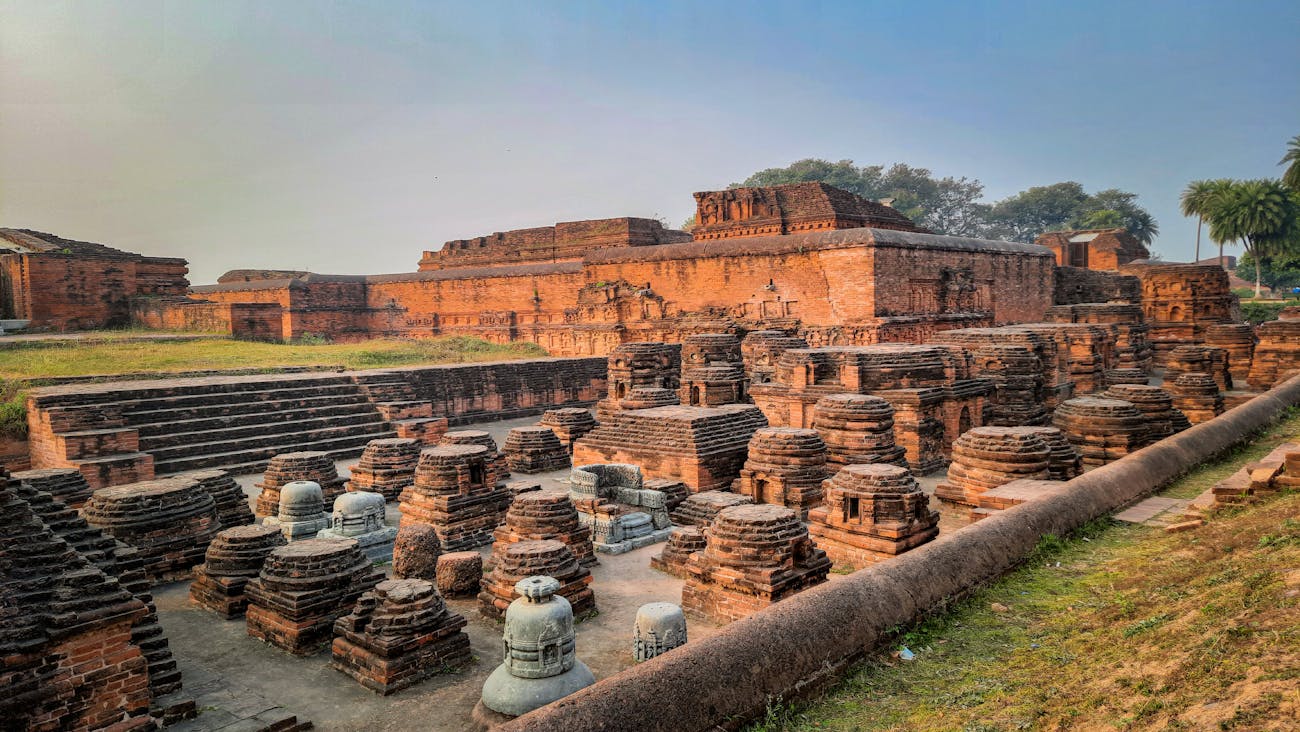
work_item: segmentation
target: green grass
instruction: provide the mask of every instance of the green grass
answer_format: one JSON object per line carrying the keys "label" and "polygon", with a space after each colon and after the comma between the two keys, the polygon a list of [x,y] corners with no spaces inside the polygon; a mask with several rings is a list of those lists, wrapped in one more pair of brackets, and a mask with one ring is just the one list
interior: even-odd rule
{"label": "green grass", "polygon": [[547,355],[542,347],[528,343],[496,344],[475,338],[458,336],[423,340],[379,340],[345,344],[306,342],[281,344],[241,341],[220,338],[156,342],[123,340],[115,338],[87,343],[60,341],[11,346],[0,350],[0,377],[12,380],[25,380],[52,377],[156,371],[165,372],[217,369],[252,368],[270,369],[287,366],[334,366],[352,369],[532,358]]}
{"label": "green grass", "polygon": [[[1148,527],[1099,521],[1064,539],[1047,537],[1023,567],[921,625],[899,631],[886,651],[871,656],[831,692],[805,706],[773,705],[751,730],[1054,730],[1295,729],[1300,707],[1300,495],[1291,492],[1262,505],[1219,513],[1195,531],[1170,534]],[[1300,417],[1293,415],[1250,445],[1203,467],[1174,484],[1164,495],[1193,495],[1300,430]],[[916,661],[902,662],[889,654],[904,645],[916,654]]]}

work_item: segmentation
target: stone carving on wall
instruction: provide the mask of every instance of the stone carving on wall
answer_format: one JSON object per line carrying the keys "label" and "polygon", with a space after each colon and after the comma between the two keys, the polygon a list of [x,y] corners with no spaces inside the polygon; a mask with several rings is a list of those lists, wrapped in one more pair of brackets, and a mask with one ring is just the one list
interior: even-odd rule
{"label": "stone carving on wall", "polygon": [[700,225],[711,225],[729,221],[737,221],[755,218],[771,218],[780,216],[780,209],[775,197],[775,190],[744,188],[742,189],[718,191],[696,195],[699,200],[698,214]]}

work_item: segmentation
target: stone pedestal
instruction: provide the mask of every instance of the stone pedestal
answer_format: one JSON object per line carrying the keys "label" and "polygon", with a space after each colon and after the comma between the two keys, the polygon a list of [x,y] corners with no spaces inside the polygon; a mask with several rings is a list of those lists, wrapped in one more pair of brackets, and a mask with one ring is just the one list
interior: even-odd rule
{"label": "stone pedestal", "polygon": [[329,527],[319,532],[319,538],[349,538],[355,540],[368,558],[375,562],[389,562],[392,558],[395,539],[398,531],[396,527],[388,526],[385,521],[385,497],[377,493],[356,491],[343,494],[335,499]]}
{"label": "stone pedestal", "polygon": [[201,563],[209,543],[220,528],[213,499],[193,480],[185,478],[168,478],[100,489],[94,493],[83,509],[83,516],[90,525],[101,529],[118,540],[137,549],[144,566],[145,573],[153,583],[188,579],[194,566]]}
{"label": "stone pedestal", "polygon": [[819,399],[814,408],[813,427],[821,436],[827,447],[827,461],[829,470],[852,464],[884,463],[907,467],[905,448],[896,445],[894,431],[894,408],[884,399],[870,395],[843,393],[830,395]]}
{"label": "stone pedestal", "polygon": [[218,533],[207,549],[204,564],[194,567],[194,579],[190,586],[189,594],[191,602],[214,612],[227,619],[242,616],[248,604],[245,589],[248,582],[259,574],[262,566],[272,550],[287,543],[276,527],[245,525],[223,530]]}
{"label": "stone pedestal", "polygon": [[724,623],[742,618],[826,579],[832,564],[825,553],[813,544],[805,527],[791,509],[767,504],[728,507],[721,511],[705,531],[706,545],[704,550],[691,555],[686,566],[688,577],[682,591],[682,607],[686,610]]}
{"label": "stone pedestal", "polygon": [[395,500],[404,488],[412,483],[423,444],[415,438],[389,438],[370,441],[365,447],[358,463],[351,467],[347,487],[347,491],[366,491],[380,494],[387,500]]}
{"label": "stone pedestal", "polygon": [[685,579],[688,575],[685,567],[690,555],[705,548],[706,542],[700,526],[683,526],[673,528],[662,553],[651,558],[651,567],[670,575]]}
{"label": "stone pedestal", "polygon": [[434,675],[449,672],[472,662],[469,638],[462,630],[467,623],[464,617],[449,610],[435,587],[425,579],[385,580],[360,597],[351,613],[335,621],[331,666],[355,679],[363,686],[382,695],[392,694]]}
{"label": "stone pedestal", "polygon": [[348,539],[308,539],[274,549],[267,558],[257,578],[250,580],[245,591],[249,603],[246,610],[248,634],[296,655],[311,655],[327,645],[332,638],[334,621],[350,612],[359,597],[383,580],[382,573],[374,569],[355,541]]}
{"label": "stone pedestal", "polygon": [[1054,424],[1079,451],[1085,466],[1100,466],[1121,458],[1141,448],[1147,441],[1145,418],[1133,404],[1125,401],[1094,397],[1082,397],[1065,401],[1054,411]]}
{"label": "stone pedestal", "polygon": [[30,485],[39,491],[47,493],[67,506],[74,509],[81,509],[94,491],[80,471],[76,468],[49,468],[14,473],[12,477],[21,482]]}
{"label": "stone pedestal", "polygon": [[581,524],[579,512],[568,494],[536,491],[520,495],[511,504],[507,512],[505,523],[494,531],[494,558],[510,544],[522,541],[554,539],[560,541],[566,545],[581,565],[592,566],[598,563],[593,547],[590,527]]}
{"label": "stone pedestal", "polygon": [[551,429],[541,426],[524,426],[510,429],[504,447],[504,452],[509,469],[513,472],[528,474],[543,473],[567,468],[571,466],[570,453]]}
{"label": "stone pedestal", "polygon": [[633,659],[639,663],[667,652],[687,642],[687,626],[685,617],[681,608],[675,604],[664,602],[656,602],[643,605],[637,611],[634,626]]}
{"label": "stone pedestal", "polygon": [[781,427],[769,427],[757,430],[749,442],[748,457],[739,477],[733,485],[733,492],[752,497],[756,503],[783,505],[795,511],[805,520],[809,510],[822,502],[822,482],[829,474],[827,463],[827,448],[816,430]]}
{"label": "stone pedestal", "polygon": [[1218,385],[1210,375],[1202,373],[1183,373],[1171,384],[1166,381],[1166,390],[1172,395],[1174,407],[1184,415],[1193,425],[1210,420],[1224,412],[1224,401]]}
{"label": "stone pedestal", "polygon": [[809,514],[809,533],[818,548],[824,551],[837,567],[856,569],[897,555],[934,539],[939,533],[937,512],[930,510],[928,498],[908,471],[893,465],[849,465],[826,481],[826,503]]}
{"label": "stone pedestal", "polygon": [[539,426],[549,428],[557,437],[568,453],[572,453],[572,442],[581,437],[597,427],[597,423],[590,410],[583,408],[561,408],[547,410],[539,422]]}
{"label": "stone pedestal", "polygon": [[555,593],[565,598],[571,605],[574,613],[581,618],[595,609],[595,598],[590,586],[592,578],[588,569],[580,565],[563,543],[553,540],[525,541],[511,544],[499,555],[492,571],[483,578],[478,598],[480,611],[488,618],[500,619],[517,595],[515,591],[516,584],[526,578],[537,575],[553,578],[560,584]]}
{"label": "stone pedestal", "polygon": [[979,427],[964,433],[952,446],[953,460],[949,468],[946,482],[936,488],[935,497],[944,502],[969,510],[977,508],[979,494],[1018,479],[1046,480],[1049,476],[1050,450],[1040,435],[1022,429],[1005,427]]}
{"label": "stone pedestal", "polygon": [[666,494],[644,488],[639,466],[624,464],[594,464],[577,466],[571,473],[571,497],[581,524],[590,528],[593,546],[597,552],[619,554],[654,543],[666,540],[671,524],[668,512]]}
{"label": "stone pedestal", "polygon": [[402,492],[400,507],[402,518],[399,535],[418,523],[434,527],[443,550],[454,551],[471,549],[491,543],[493,531],[502,523],[511,500],[511,494],[502,481],[500,470],[503,466],[485,446],[477,444],[449,444],[427,449],[422,452],[414,483]]}
{"label": "stone pedestal", "polygon": [[181,476],[194,480],[213,498],[218,518],[223,528],[230,528],[254,523],[256,519],[246,496],[234,477],[222,470],[212,469],[186,473]]}
{"label": "stone pedestal", "polygon": [[321,486],[323,500],[330,502],[344,491],[344,481],[339,477],[333,461],[326,452],[304,451],[277,455],[272,457],[264,474],[262,482],[255,485],[261,491],[256,502],[255,513],[258,517],[274,516],[278,513],[280,502],[280,491],[283,486],[296,481],[311,481]]}
{"label": "stone pedestal", "polygon": [[279,490],[279,506],[275,516],[269,516],[263,519],[263,525],[277,528],[289,542],[314,538],[320,531],[329,527],[330,519],[324,510],[324,501],[322,489],[316,482],[302,480],[286,484]]}

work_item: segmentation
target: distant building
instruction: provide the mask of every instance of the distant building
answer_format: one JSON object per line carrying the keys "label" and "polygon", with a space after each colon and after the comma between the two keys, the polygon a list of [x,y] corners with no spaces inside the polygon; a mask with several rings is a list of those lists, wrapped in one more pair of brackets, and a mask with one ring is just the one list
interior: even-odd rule
{"label": "distant building", "polygon": [[1058,266],[1067,266],[1087,269],[1113,271],[1128,263],[1148,259],[1151,253],[1137,238],[1123,228],[1100,229],[1046,232],[1038,236],[1035,243],[1048,248],[1054,252]]}
{"label": "distant building", "polygon": [[1235,270],[1238,264],[1238,257],[1234,255],[1224,255],[1221,262],[1220,257],[1216,256],[1202,259],[1194,263],[1205,265],[1220,265],[1230,271]]}

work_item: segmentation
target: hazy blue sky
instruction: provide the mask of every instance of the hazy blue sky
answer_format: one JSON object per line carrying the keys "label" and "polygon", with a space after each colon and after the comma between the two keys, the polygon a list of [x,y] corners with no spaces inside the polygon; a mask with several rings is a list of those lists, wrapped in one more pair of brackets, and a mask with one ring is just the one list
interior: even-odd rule
{"label": "hazy blue sky", "polygon": [[1275,176],[1286,139],[1300,132],[1300,1],[1277,2],[821,2],[565,3],[285,2],[80,2],[0,0],[0,225],[35,228],[146,253],[188,257],[194,283],[205,283],[232,267],[305,268],[334,274],[412,271],[422,251],[449,239],[567,220],[625,215],[662,216],[675,225],[693,212],[692,191],[720,188],[757,170],[805,157],[852,158],[860,164],[902,162],[983,180],[989,199],[1060,180],[1136,191],[1163,228],[1155,249],[1168,259],[1190,258],[1196,224],[1177,215],[1177,194],[1190,178]]}

